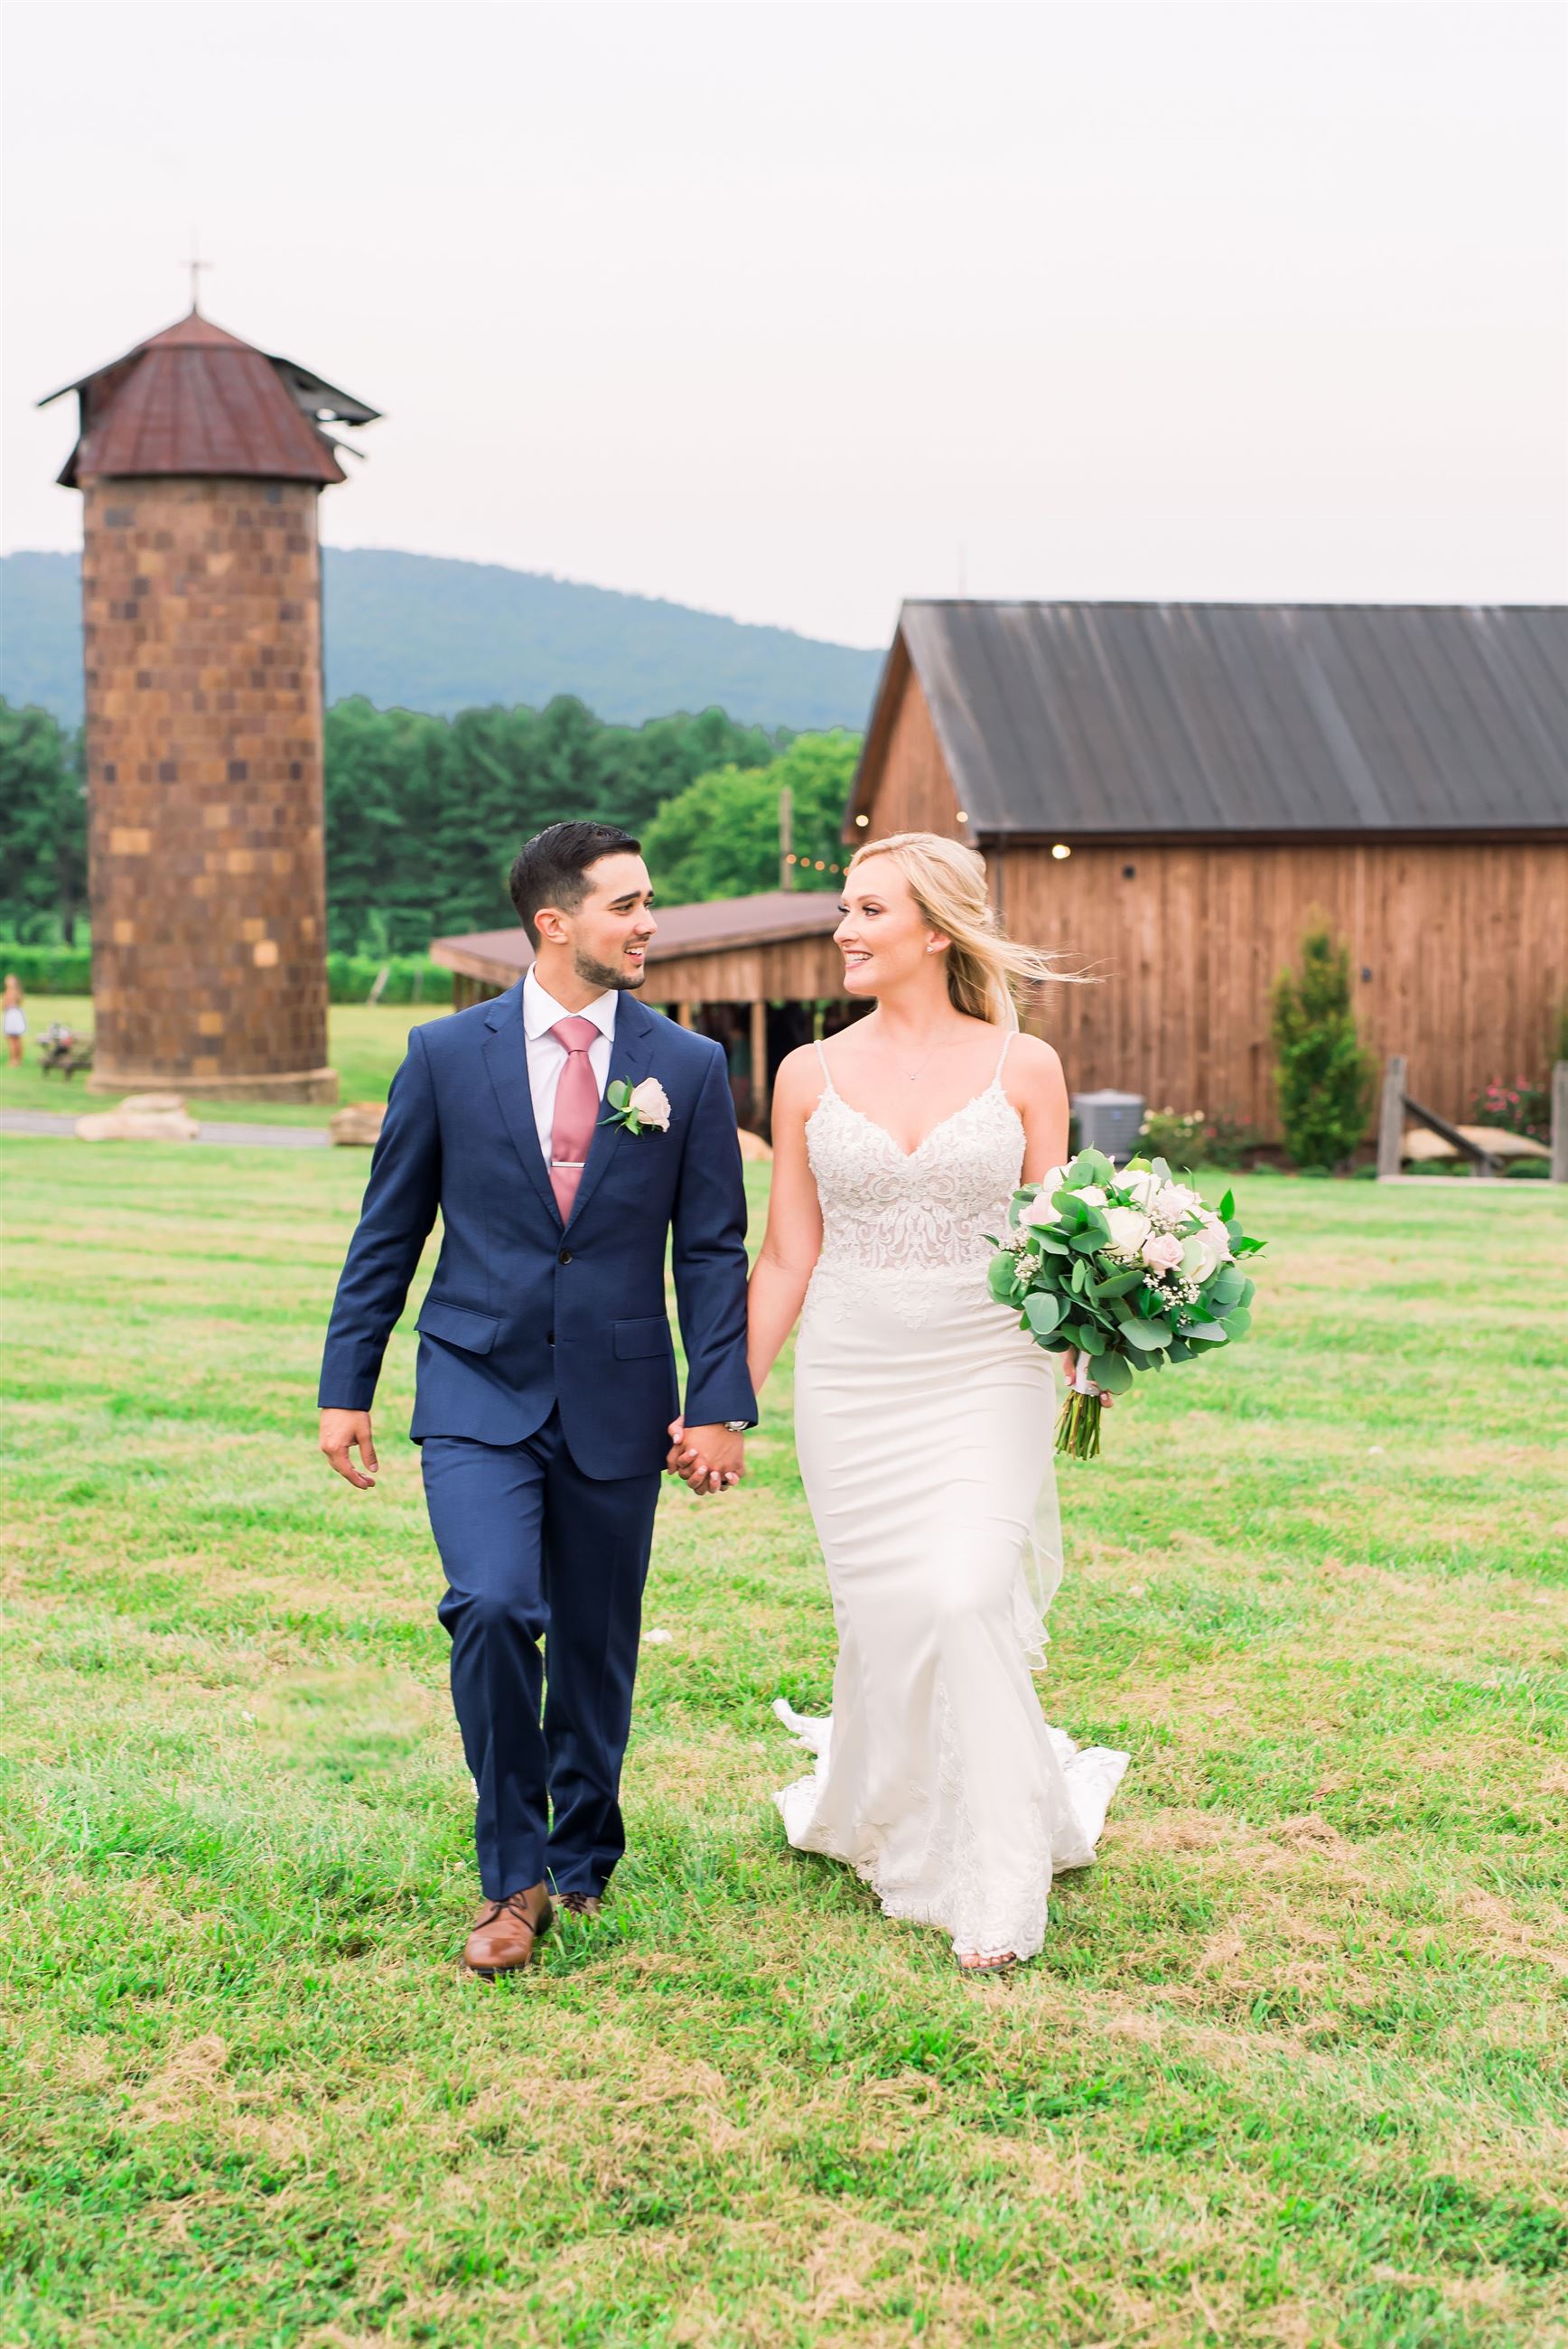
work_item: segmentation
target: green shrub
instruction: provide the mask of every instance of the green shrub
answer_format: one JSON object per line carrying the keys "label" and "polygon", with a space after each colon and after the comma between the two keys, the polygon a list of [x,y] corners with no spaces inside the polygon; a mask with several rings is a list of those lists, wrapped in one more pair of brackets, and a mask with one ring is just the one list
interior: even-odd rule
{"label": "green shrub", "polygon": [[1210,1119],[1202,1110],[1181,1113],[1170,1108],[1147,1112],[1137,1146],[1140,1154],[1164,1157],[1171,1165],[1187,1170],[1201,1164],[1225,1169],[1240,1169],[1248,1152],[1259,1146],[1261,1138],[1255,1131],[1226,1112]]}
{"label": "green shrub", "polygon": [[1373,1061],[1359,1041],[1351,1008],[1348,956],[1325,928],[1311,930],[1304,938],[1299,969],[1280,975],[1274,990],[1271,1034],[1274,1056],[1274,1077],[1286,1149],[1298,1170],[1336,1170],[1343,1166],[1365,1134],[1377,1081]]}
{"label": "green shrub", "polygon": [[333,953],[326,957],[329,1000],[335,1003],[363,1003],[368,1001],[380,971],[385,968],[388,976],[377,999],[387,1004],[451,1003],[453,991],[453,974],[423,956],[382,957]]}
{"label": "green shrub", "polygon": [[26,992],[65,995],[91,995],[90,948],[25,944],[13,940],[0,940],[0,976],[14,971]]}
{"label": "green shrub", "polygon": [[[423,956],[376,957],[333,953],[326,957],[329,1000],[337,1004],[367,1002],[380,970],[386,966],[389,975],[377,1000],[391,1004],[450,1004],[453,994],[453,974]],[[0,939],[0,976],[14,970],[26,993],[90,996],[90,949],[35,946]]]}

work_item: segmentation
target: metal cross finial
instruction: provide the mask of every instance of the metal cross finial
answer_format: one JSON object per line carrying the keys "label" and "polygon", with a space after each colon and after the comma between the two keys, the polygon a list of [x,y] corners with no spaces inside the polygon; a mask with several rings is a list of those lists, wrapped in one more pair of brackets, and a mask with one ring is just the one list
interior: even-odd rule
{"label": "metal cross finial", "polygon": [[199,275],[201,271],[211,269],[215,264],[199,258],[200,242],[198,234],[193,230],[191,240],[193,250],[192,255],[182,264],[189,268],[191,273],[191,299],[192,314],[199,314]]}

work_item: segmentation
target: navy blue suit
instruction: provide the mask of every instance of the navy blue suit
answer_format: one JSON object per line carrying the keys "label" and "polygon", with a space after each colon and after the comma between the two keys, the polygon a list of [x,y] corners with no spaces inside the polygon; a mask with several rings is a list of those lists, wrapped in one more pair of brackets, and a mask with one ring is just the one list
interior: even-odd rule
{"label": "navy blue suit", "polygon": [[[427,1501],[449,1585],[438,1612],[451,1637],[453,1698],[477,1794],[476,1831],[483,1893],[497,1899],[551,1873],[560,1889],[600,1890],[624,1847],[618,1797],[658,1483],[679,1398],[664,1285],[667,1241],[688,1368],[685,1417],[693,1425],[757,1415],[746,1364],[746,1210],[734,1112],[720,1048],[619,995],[609,1080],[657,1077],[672,1105],[668,1131],[597,1126],[570,1217],[563,1226],[539,1142],[529,1081],[520,984],[497,1000],[416,1028],[397,1078],[326,1334],[321,1406],[369,1410],[385,1348],[438,1210],[444,1226],[437,1269],[420,1311],[413,1439],[422,1445]],[[550,1680],[541,1723],[542,1642],[547,1642]]]}

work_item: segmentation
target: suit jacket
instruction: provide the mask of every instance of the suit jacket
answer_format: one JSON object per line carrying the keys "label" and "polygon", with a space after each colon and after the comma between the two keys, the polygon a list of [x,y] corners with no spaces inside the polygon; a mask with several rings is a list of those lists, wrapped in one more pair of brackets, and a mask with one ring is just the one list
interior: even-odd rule
{"label": "suit jacket", "polygon": [[337,1288],[326,1340],[319,1395],[322,1407],[370,1408],[386,1346],[438,1209],[444,1223],[438,1263],[419,1314],[414,1440],[449,1434],[502,1445],[526,1440],[559,1405],[564,1438],[580,1468],[595,1480],[652,1473],[662,1467],[679,1397],[664,1282],[667,1239],[688,1369],[685,1418],[693,1425],[757,1416],[746,1363],[746,1207],[736,1121],[722,1050],[621,994],[608,1081],[657,1077],[672,1104],[668,1130],[597,1125],[570,1218],[563,1226],[537,1133],[529,1083],[520,984],[497,999],[416,1028],[393,1084],[359,1218]]}

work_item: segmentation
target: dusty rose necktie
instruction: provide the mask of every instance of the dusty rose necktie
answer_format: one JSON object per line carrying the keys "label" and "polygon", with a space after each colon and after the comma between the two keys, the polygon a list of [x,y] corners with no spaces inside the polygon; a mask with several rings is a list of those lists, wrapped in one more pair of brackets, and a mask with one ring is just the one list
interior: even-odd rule
{"label": "dusty rose necktie", "polygon": [[551,1154],[551,1181],[563,1222],[570,1216],[600,1111],[600,1096],[588,1052],[601,1032],[592,1019],[573,1016],[556,1022],[549,1031],[562,1045],[567,1055],[558,1083],[553,1110]]}

